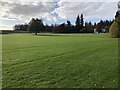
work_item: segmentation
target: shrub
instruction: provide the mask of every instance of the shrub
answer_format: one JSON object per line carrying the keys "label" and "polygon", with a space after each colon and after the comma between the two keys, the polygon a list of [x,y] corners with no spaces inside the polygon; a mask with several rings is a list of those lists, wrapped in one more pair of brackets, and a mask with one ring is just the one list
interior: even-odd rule
{"label": "shrub", "polygon": [[115,20],[112,24],[109,30],[110,37],[116,38],[120,38],[120,15],[118,16],[117,16]]}

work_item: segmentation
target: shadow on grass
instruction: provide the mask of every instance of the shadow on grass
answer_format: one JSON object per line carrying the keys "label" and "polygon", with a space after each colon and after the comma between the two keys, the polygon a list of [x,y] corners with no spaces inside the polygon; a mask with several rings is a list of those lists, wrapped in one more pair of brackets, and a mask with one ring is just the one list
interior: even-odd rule
{"label": "shadow on grass", "polygon": [[36,34],[38,35],[32,34],[35,36],[63,36],[63,34]]}

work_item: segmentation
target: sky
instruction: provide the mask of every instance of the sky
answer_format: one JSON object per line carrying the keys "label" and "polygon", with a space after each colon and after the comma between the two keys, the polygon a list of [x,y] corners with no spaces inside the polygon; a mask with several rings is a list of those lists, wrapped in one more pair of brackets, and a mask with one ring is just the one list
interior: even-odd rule
{"label": "sky", "polygon": [[75,20],[77,16],[77,15],[81,15],[81,12],[84,16],[84,21],[89,22],[89,21],[96,22],[100,21],[101,19],[104,20],[113,20],[116,12],[117,10],[117,4],[119,0],[1,0],[0,3],[0,30],[12,30],[14,25],[17,24],[22,24],[29,23],[32,18],[37,18],[42,19],[44,24],[46,25],[46,24],[50,25],[51,24],[57,24],[66,23],[68,19],[70,21],[71,21],[72,24],[75,24]]}

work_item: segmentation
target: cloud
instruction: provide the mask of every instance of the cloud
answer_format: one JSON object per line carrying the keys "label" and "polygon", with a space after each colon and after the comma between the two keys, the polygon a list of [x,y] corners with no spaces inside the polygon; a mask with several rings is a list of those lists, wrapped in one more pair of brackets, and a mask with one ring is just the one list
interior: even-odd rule
{"label": "cloud", "polygon": [[83,13],[86,20],[97,19],[97,18],[102,19],[109,19],[114,18],[115,13],[117,10],[117,2],[73,2],[75,3],[71,2],[60,2],[62,1],[58,2],[58,9],[57,7],[54,11],[57,13],[60,18],[69,19],[73,17],[75,17],[79,14]]}
{"label": "cloud", "polygon": [[2,20],[0,23],[0,30],[12,30],[13,28],[12,24],[8,23],[6,23],[6,22]]}
{"label": "cloud", "polygon": [[[1,19],[4,23],[3,23],[4,25],[2,26],[6,26],[5,25],[6,22],[6,25],[11,25],[11,21],[12,23],[13,21],[12,25],[14,25],[17,23],[22,23],[29,22],[31,18],[40,18],[44,20],[44,22],[49,23],[57,23],[66,22],[66,20],[69,20],[73,22],[74,24],[77,15],[83,13],[84,15],[84,19],[87,21],[93,20],[108,19],[113,19],[117,10],[117,0],[107,0],[103,2],[103,0],[69,0],[34,0],[3,0],[5,1],[0,1],[0,12],[1,10],[0,17]],[[10,24],[8,24],[9,22]]]}
{"label": "cloud", "polygon": [[37,15],[35,16],[41,16],[41,17],[45,15],[43,14],[50,13],[52,11],[52,7],[51,3],[47,3],[44,5],[43,3],[39,3],[35,5],[33,4],[27,4],[23,5],[25,4],[14,3],[2,2],[0,5],[0,6],[4,8],[0,10],[2,10],[2,15],[0,16],[4,16],[4,15],[9,17],[10,16],[12,15],[16,17],[17,15],[17,17],[20,16],[25,16],[26,17],[33,16]]}
{"label": "cloud", "polygon": [[[36,3],[40,3],[41,1],[41,3],[48,2],[52,2],[52,0],[2,0],[5,2],[12,3],[16,3],[14,2],[24,4]],[[2,1],[1,0],[1,2],[2,2]]]}
{"label": "cloud", "polygon": [[16,4],[16,3],[11,5],[13,6],[9,11],[9,13],[20,15],[29,15],[27,16],[31,15],[35,15],[43,13],[48,13],[52,10],[50,6],[50,8],[47,7],[49,4],[45,6],[41,3],[37,4],[39,5],[35,5],[29,4],[31,5],[26,5]]}

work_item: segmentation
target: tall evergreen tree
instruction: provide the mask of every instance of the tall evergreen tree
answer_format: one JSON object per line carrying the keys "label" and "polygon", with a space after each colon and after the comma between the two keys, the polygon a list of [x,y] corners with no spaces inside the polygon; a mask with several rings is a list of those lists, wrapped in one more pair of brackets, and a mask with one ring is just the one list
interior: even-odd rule
{"label": "tall evergreen tree", "polygon": [[84,25],[84,20],[83,15],[82,13],[80,19],[81,29],[83,29]]}
{"label": "tall evergreen tree", "polygon": [[80,19],[79,14],[76,19],[76,23],[75,21],[76,25],[76,31],[79,32],[80,30]]}
{"label": "tall evergreen tree", "polygon": [[84,20],[83,15],[82,13],[80,17],[79,14],[76,19],[76,31],[79,32],[80,32],[80,30],[84,28]]}

